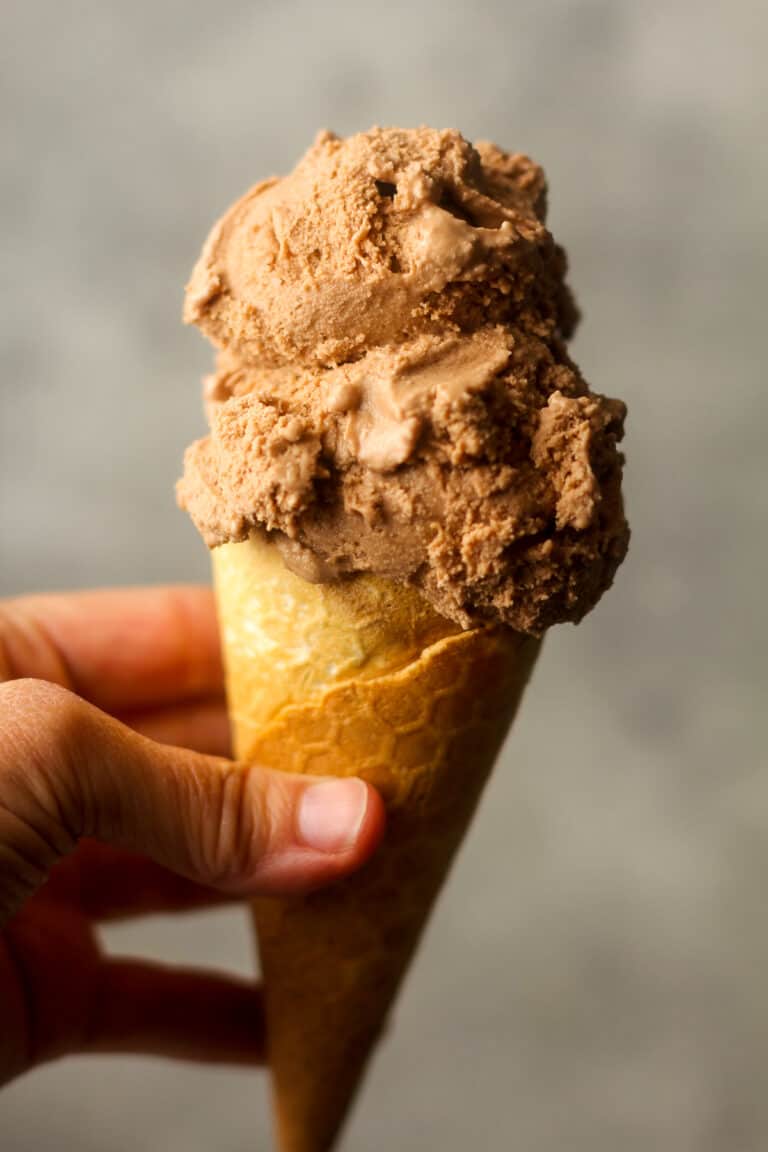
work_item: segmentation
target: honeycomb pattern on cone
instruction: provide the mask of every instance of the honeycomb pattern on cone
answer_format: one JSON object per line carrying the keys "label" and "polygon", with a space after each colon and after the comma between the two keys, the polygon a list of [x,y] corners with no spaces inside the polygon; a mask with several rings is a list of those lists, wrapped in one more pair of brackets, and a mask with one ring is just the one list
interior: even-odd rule
{"label": "honeycomb pattern on cone", "polygon": [[[388,809],[388,829],[383,847],[360,873],[332,887],[303,897],[255,901],[254,908],[264,980],[270,1063],[281,1152],[328,1152],[334,1142],[438,892],[465,831],[513,715],[538,649],[537,642],[506,630],[482,629],[449,635],[428,644],[406,665],[370,679],[350,679],[312,693],[304,703],[283,706],[269,724],[262,723],[263,702],[255,700],[252,714],[246,707],[248,692],[265,679],[263,669],[254,681],[252,657],[247,654],[246,621],[240,609],[243,581],[228,582],[217,569],[217,592],[225,625],[228,689],[238,702],[233,718],[237,755],[282,770],[309,774],[360,775],[379,788]],[[234,557],[251,566],[249,582],[259,580],[258,551]],[[311,598],[317,586],[300,584]]]}
{"label": "honeycomb pattern on cone", "polygon": [[506,718],[510,659],[514,671],[526,642],[519,634],[477,630],[440,640],[404,669],[369,681],[351,681],[325,691],[306,706],[289,706],[268,726],[257,725],[241,712],[236,718],[237,756],[272,763],[288,772],[342,775],[374,774],[386,794],[387,779],[409,784],[418,772],[438,770],[455,740],[469,733],[486,734],[500,713]]}

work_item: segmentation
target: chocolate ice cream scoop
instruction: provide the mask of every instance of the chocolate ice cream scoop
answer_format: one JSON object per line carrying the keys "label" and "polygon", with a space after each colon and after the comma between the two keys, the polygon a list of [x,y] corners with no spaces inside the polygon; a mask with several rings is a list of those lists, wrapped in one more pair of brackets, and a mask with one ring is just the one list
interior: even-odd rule
{"label": "chocolate ice cream scoop", "polygon": [[231,349],[244,364],[333,364],[355,358],[374,346],[394,343],[421,333],[443,334],[448,326],[463,329],[514,319],[522,305],[536,308],[549,331],[571,326],[572,310],[562,282],[563,258],[543,224],[545,184],[542,171],[524,156],[508,156],[487,143],[474,148],[456,132],[375,130],[343,140],[324,132],[289,176],[256,184],[213,228],[188,288],[184,318],[199,325],[218,347]]}
{"label": "chocolate ice cream scoop", "polygon": [[307,578],[327,580],[362,571],[419,587],[438,612],[462,625],[497,621],[536,635],[557,621],[581,619],[610,584],[629,542],[621,495],[623,404],[592,393],[564,348],[577,314],[564,280],[566,258],[545,226],[545,180],[540,168],[524,156],[507,154],[487,143],[474,147],[455,131],[376,129],[343,140],[324,132],[291,175],[258,184],[214,226],[188,287],[185,312],[221,350],[217,370],[205,385],[211,434],[189,448],[178,496],[211,546],[266,531],[278,542],[287,565]]}

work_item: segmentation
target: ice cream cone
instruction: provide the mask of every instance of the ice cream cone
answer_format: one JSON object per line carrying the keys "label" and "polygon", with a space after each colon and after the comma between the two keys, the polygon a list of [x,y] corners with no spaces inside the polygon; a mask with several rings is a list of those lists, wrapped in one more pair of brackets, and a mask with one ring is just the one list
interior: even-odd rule
{"label": "ice cream cone", "polygon": [[254,908],[265,989],[269,1054],[280,1152],[328,1152],[333,1144],[401,980],[506,733],[538,651],[538,641],[504,628],[476,628],[465,632],[436,614],[417,592],[370,576],[325,584],[312,584],[288,572],[273,545],[258,538],[216,549],[213,555],[236,755],[280,770],[321,775],[359,775],[377,787],[385,800],[389,820],[385,842],[373,860],[353,878],[308,896],[257,901]]}
{"label": "ice cream cone", "polygon": [[303,774],[360,775],[379,789],[388,809],[387,835],[378,854],[354,878],[312,895],[257,903],[255,911],[265,982],[269,1050],[281,1152],[329,1152],[517,705],[545,630],[557,622],[581,620],[609,586],[628,546],[621,493],[623,404],[591,391],[564,347],[577,319],[563,252],[545,225],[546,181],[531,159],[484,142],[473,147],[458,131],[390,127],[341,138],[325,131],[288,176],[256,184],[214,225],[186,288],[185,315],[220,349],[215,371],[204,383],[210,433],[188,447],[178,497],[213,551],[237,756]]}

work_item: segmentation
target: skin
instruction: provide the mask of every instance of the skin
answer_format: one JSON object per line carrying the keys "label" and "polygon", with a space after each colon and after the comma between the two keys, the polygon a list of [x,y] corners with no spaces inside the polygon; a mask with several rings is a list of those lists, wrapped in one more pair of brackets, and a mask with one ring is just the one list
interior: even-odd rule
{"label": "skin", "polygon": [[213,599],[207,589],[177,587],[20,598],[0,602],[0,1019],[0,1084],[66,1053],[103,1052],[142,1053],[209,1062],[257,1063],[263,1060],[264,1034],[260,995],[256,985],[220,975],[104,956],[95,931],[100,922],[158,912],[180,912],[242,897],[307,890],[347,875],[371,856],[384,830],[383,806],[377,794],[359,780],[320,783],[228,760],[228,733]]}

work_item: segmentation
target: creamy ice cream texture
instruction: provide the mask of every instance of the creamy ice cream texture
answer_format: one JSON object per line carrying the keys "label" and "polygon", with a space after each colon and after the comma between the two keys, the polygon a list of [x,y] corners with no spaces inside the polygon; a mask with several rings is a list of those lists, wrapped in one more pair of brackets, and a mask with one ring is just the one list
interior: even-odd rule
{"label": "creamy ice cream texture", "polygon": [[265,532],[277,543],[289,568],[314,581],[364,572],[418,587],[439,613],[463,627],[488,621],[537,634],[555,622],[581,619],[610,584],[629,542],[621,495],[623,403],[592,393],[565,348],[578,314],[564,281],[565,257],[545,226],[546,188],[542,170],[530,160],[481,142],[474,147],[455,131],[376,129],[344,139],[324,132],[289,176],[256,184],[214,227],[191,277],[184,319],[198,325],[220,351],[215,373],[204,384],[211,433],[188,448],[178,498],[211,546]]}

